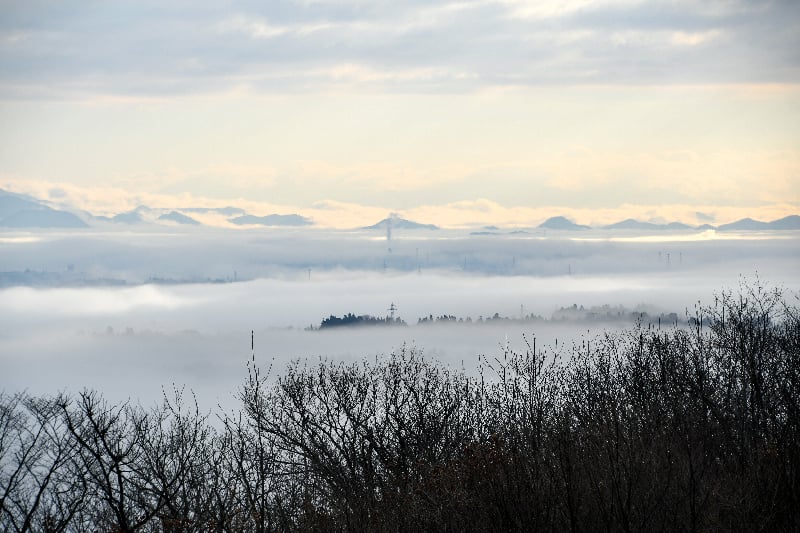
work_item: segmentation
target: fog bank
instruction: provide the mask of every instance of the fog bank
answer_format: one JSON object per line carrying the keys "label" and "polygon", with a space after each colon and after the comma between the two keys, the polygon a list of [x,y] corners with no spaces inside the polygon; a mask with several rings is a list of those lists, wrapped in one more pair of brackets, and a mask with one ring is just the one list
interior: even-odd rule
{"label": "fog bank", "polygon": [[[345,360],[377,357],[411,345],[448,364],[473,369],[479,355],[498,356],[506,342],[519,351],[524,348],[523,334],[540,343],[567,342],[626,324],[592,324],[543,322],[416,326],[419,317],[451,315],[475,321],[495,315],[512,318],[533,315],[549,318],[558,307],[607,305],[658,312],[692,313],[697,302],[712,303],[714,291],[737,289],[742,278],[785,287],[791,293],[800,293],[800,238],[793,232],[726,240],[618,241],[612,236],[588,242],[575,234],[509,237],[472,237],[456,234],[397,236],[389,252],[386,240],[363,232],[231,232],[64,234],[48,232],[5,235],[0,273],[16,272],[21,278],[6,277],[0,292],[0,390],[27,390],[39,394],[93,387],[112,400],[130,398],[150,403],[159,397],[161,386],[184,385],[196,391],[207,408],[219,401],[227,405],[246,374],[246,364],[251,359],[250,332],[255,331],[255,359],[260,366],[273,365],[273,375],[281,373],[291,359],[326,357]],[[387,316],[391,305],[409,327],[304,331],[332,314]],[[55,274],[43,283],[25,283],[44,270]]]}

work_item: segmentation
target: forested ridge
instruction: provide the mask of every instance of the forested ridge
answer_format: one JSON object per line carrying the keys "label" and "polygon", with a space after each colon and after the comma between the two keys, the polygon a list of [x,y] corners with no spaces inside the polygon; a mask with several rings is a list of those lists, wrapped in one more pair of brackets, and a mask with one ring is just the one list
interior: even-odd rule
{"label": "forested ridge", "polygon": [[800,531],[800,321],[796,296],[755,283],[719,294],[712,305],[696,308],[683,327],[639,326],[557,346],[538,346],[532,336],[524,353],[510,351],[483,358],[479,374],[441,365],[413,349],[402,349],[387,358],[350,363],[323,360],[315,364],[299,361],[269,377],[252,363],[239,394],[239,412],[201,413],[191,396],[179,390],[166,394],[162,405],[148,409],[132,404],[110,405],[95,391],[39,397],[23,393],[0,393],[0,531],[170,531],[386,531]]}

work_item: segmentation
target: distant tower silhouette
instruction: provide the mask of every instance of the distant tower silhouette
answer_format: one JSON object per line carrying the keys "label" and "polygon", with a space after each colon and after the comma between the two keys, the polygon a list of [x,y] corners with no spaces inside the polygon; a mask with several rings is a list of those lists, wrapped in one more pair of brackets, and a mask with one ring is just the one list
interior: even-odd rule
{"label": "distant tower silhouette", "polygon": [[397,308],[393,302],[392,302],[388,310],[390,313],[390,318],[393,322],[395,315],[395,311],[396,313]]}
{"label": "distant tower silhouette", "polygon": [[386,219],[386,242],[388,246],[392,246],[392,230],[394,227],[395,223],[399,217],[396,213],[389,213],[389,215]]}

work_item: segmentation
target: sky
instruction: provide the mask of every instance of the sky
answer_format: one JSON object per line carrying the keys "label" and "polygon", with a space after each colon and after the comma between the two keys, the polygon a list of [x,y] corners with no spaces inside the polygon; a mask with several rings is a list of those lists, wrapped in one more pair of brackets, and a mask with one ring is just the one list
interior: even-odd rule
{"label": "sky", "polygon": [[481,0],[469,1],[300,0],[191,2],[187,1],[0,1],[0,187],[101,214],[114,214],[142,204],[155,207],[240,205],[255,215],[300,213],[322,226],[351,227],[374,222],[391,211],[422,222],[454,226],[484,223],[531,225],[562,213],[583,224],[611,223],[629,217],[645,220],[724,223],[746,216],[768,221],[800,211],[800,5],[794,1]]}

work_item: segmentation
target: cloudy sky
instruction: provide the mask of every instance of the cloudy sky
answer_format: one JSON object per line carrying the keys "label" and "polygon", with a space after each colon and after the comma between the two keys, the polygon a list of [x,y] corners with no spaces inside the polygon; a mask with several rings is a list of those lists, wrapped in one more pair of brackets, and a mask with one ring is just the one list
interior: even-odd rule
{"label": "cloudy sky", "polygon": [[345,226],[391,211],[442,225],[476,223],[534,224],[553,214],[568,214],[581,223],[611,222],[628,217],[722,223],[741,216],[769,219],[800,212],[800,3],[793,1],[479,0],[471,1],[299,0],[191,2],[142,0],[96,1],[0,0],[0,187],[103,213],[114,213],[144,203],[153,206],[241,204],[256,214],[298,212],[324,225]]}

